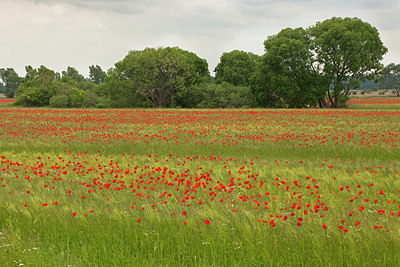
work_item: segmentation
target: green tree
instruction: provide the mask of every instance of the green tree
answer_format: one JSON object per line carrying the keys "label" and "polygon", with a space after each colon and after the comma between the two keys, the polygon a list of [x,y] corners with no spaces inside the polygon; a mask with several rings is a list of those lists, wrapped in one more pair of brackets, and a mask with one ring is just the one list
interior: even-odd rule
{"label": "green tree", "polygon": [[96,65],[97,66],[92,65],[90,66],[89,67],[89,80],[94,83],[96,84],[100,84],[104,82],[104,78],[105,78],[107,74],[102,70],[100,66]]}
{"label": "green tree", "polygon": [[121,61],[115,64],[115,70],[110,71],[111,76],[108,82],[116,83],[117,88],[112,89],[114,93],[118,91],[124,95],[142,95],[152,106],[159,107],[165,107],[171,104],[176,96],[186,87],[201,81],[204,74],[198,64],[194,63],[195,55],[176,47],[157,48],[149,48],[139,51],[130,51],[126,57]]}
{"label": "green tree", "polygon": [[133,81],[126,76],[120,65],[118,70],[115,68],[111,68],[107,73],[104,84],[106,93],[105,103],[101,103],[106,106],[111,107],[115,107],[119,108],[130,107],[142,106],[142,102],[147,100],[136,92],[136,88]]}
{"label": "green tree", "polygon": [[309,33],[313,40],[312,46],[317,62],[321,67],[324,73],[330,80],[332,86],[331,90],[327,90],[328,96],[331,106],[337,108],[345,105],[350,88],[359,88],[361,78],[373,78],[379,71],[382,67],[380,62],[387,51],[380,38],[378,30],[368,23],[356,18],[340,18],[334,17],[319,23],[309,28]]}
{"label": "green tree", "polygon": [[383,68],[380,76],[380,80],[379,84],[381,88],[386,89],[391,89],[395,90],[397,98],[398,97],[400,97],[400,64],[397,64],[391,63],[389,64]]}
{"label": "green tree", "polygon": [[42,65],[39,69],[28,68],[29,72],[26,76],[30,78],[25,80],[20,86],[17,92],[17,98],[15,102],[16,105],[29,106],[39,107],[40,106],[45,106],[49,104],[51,98],[55,93],[58,85],[56,80],[56,76],[55,72],[43,66]]}
{"label": "green tree", "polygon": [[25,76],[25,80],[33,80],[36,76],[36,70],[30,65],[26,65],[28,66],[25,66],[26,75]]}
{"label": "green tree", "polygon": [[190,82],[191,83],[186,85],[194,84],[198,84],[202,82],[211,82],[211,78],[208,67],[208,64],[206,60],[201,58],[194,53],[189,51],[183,50],[179,48],[175,47],[174,49],[175,49],[184,56],[186,57],[186,59],[187,63],[191,65],[194,70],[194,80],[186,80]]}
{"label": "green tree", "polygon": [[2,91],[8,98],[14,98],[15,95],[18,89],[18,88],[22,81],[22,78],[18,76],[18,75],[13,68],[9,68],[5,69],[0,69],[0,78],[2,82],[3,86]]}
{"label": "green tree", "polygon": [[317,106],[319,99],[323,98],[329,85],[329,81],[323,76],[318,68],[315,64],[312,52],[310,49],[311,41],[307,34],[307,31],[302,28],[293,29],[287,28],[278,33],[277,35],[271,36],[264,42],[265,49],[265,53],[260,63],[257,68],[255,77],[253,77],[251,88],[259,104],[263,106],[275,106],[279,103],[284,106],[298,108],[312,106]]}
{"label": "green tree", "polygon": [[214,70],[215,74],[215,82],[218,83],[227,82],[232,84],[236,86],[240,85],[245,86],[250,86],[250,78],[253,74],[255,72],[256,66],[261,57],[250,52],[246,52],[237,50],[234,50],[230,52],[226,52],[220,57],[220,61]]}
{"label": "green tree", "polygon": [[16,100],[16,105],[29,106],[33,106],[37,107],[42,106],[48,106],[60,108],[81,107],[93,107],[97,105],[99,101],[104,99],[104,89],[102,85],[98,85],[86,80],[79,79],[79,75],[71,68],[69,68],[69,74],[65,73],[61,79],[59,74],[42,66],[38,69],[35,69],[30,66],[26,66],[25,68],[27,72],[25,78],[18,91],[18,96]]}
{"label": "green tree", "polygon": [[85,77],[78,72],[75,68],[68,66],[66,71],[62,71],[62,77],[69,77],[73,79],[75,81],[79,83],[85,81]]}

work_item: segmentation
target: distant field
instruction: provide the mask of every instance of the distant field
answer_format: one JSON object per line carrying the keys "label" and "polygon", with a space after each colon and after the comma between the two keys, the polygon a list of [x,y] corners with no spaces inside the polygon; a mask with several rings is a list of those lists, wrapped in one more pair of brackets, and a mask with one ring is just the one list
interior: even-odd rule
{"label": "distant field", "polygon": [[361,98],[370,98],[389,97],[396,97],[396,92],[395,94],[394,90],[386,89],[380,89],[378,90],[350,90],[350,97]]}
{"label": "distant field", "polygon": [[400,108],[400,98],[351,98],[348,103],[350,109],[379,109],[384,110],[384,109],[388,110],[390,109],[399,110]]}
{"label": "distant field", "polygon": [[7,265],[155,265],[328,265],[396,265],[399,261],[400,237],[400,143],[400,111],[342,110],[262,110],[91,110],[21,109],[3,107],[0,111],[0,262]]}
{"label": "distant field", "polygon": [[15,99],[1,99],[0,97],[0,106],[4,106],[12,104],[14,101],[15,103]]}

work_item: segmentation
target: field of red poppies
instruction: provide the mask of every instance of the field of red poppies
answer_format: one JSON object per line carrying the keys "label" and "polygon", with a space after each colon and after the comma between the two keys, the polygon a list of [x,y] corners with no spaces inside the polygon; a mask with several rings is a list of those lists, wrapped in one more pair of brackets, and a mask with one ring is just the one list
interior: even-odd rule
{"label": "field of red poppies", "polygon": [[367,98],[353,98],[349,100],[348,104],[350,108],[355,109],[386,109],[384,110],[391,109],[400,109],[400,98],[369,98],[365,97]]}
{"label": "field of red poppies", "polygon": [[26,109],[5,107],[0,110],[0,261],[9,265],[115,265],[119,264],[172,265],[282,265],[394,264],[400,260],[397,252],[400,247],[400,111],[394,109],[378,110],[327,110],[323,109],[301,110],[86,110]]}

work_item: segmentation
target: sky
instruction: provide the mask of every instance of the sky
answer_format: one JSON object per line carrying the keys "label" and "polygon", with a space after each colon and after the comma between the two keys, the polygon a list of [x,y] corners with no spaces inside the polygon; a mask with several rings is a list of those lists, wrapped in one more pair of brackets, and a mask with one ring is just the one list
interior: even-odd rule
{"label": "sky", "polygon": [[58,72],[65,71],[69,65],[88,77],[89,65],[99,65],[103,70],[107,70],[125,57],[130,50],[142,50],[147,47],[157,47],[176,46],[195,53],[208,61],[211,76],[222,54],[236,49],[261,55],[264,53],[263,41],[285,28],[309,27],[320,21],[335,17],[357,17],[377,28],[383,41],[389,52],[384,56],[383,64],[400,63],[400,1],[396,0],[236,0],[0,0],[0,68],[13,67],[20,76],[25,76],[25,66],[30,65],[36,68],[42,65]]}

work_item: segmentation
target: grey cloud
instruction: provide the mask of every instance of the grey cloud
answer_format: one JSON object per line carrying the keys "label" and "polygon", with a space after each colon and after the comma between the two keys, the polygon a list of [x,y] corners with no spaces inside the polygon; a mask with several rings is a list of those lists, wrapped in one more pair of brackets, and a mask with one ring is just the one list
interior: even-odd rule
{"label": "grey cloud", "polygon": [[207,59],[211,70],[216,66],[222,53],[236,49],[255,52],[259,54],[263,54],[263,41],[270,35],[278,33],[282,29],[288,27],[309,27],[317,22],[334,16],[343,17],[359,17],[377,27],[390,51],[385,59],[395,61],[399,53],[400,19],[399,1],[389,0],[374,1],[370,0],[240,0],[80,0],[0,0],[0,36],[8,36],[0,42],[0,60],[1,67],[14,66],[22,73],[24,65],[31,64],[36,66],[44,64],[59,71],[63,70],[69,65],[77,67],[80,71],[86,73],[90,64],[98,64],[105,68],[112,67],[114,63],[123,58],[129,50],[136,50],[151,46],[178,46],[196,53],[200,56]]}

